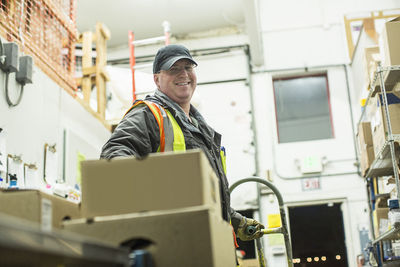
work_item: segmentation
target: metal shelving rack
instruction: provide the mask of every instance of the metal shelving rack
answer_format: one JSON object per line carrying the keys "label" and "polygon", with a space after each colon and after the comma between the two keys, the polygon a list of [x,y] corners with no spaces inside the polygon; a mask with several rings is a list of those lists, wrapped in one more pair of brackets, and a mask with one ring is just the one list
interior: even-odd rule
{"label": "metal shelving rack", "polygon": [[[366,172],[366,177],[374,177],[385,176],[393,174],[393,171],[392,160],[390,156],[391,151],[390,144],[389,140],[387,140],[371,165],[367,173]],[[396,157],[400,156],[400,151],[398,150],[400,141],[400,135],[396,134],[397,135],[393,135],[393,140],[395,147]]]}
{"label": "metal shelving rack", "polygon": [[[390,66],[384,68],[378,65],[378,67],[373,80],[370,86],[371,90],[367,98],[365,106],[367,106],[368,102],[372,96],[379,92],[382,92],[382,99],[386,121],[387,131],[387,139],[382,148],[376,156],[375,160],[372,163],[365,177],[376,177],[393,175],[395,179],[397,199],[400,201],[400,190],[399,169],[397,159],[400,154],[399,148],[400,140],[400,134],[393,135],[389,112],[387,96],[387,91],[393,90],[400,80],[400,66]],[[378,237],[374,237],[372,243],[375,247],[383,241],[400,239],[400,223],[396,223],[392,228]],[[392,266],[390,262],[384,263],[382,255],[379,260],[380,266]],[[361,115],[359,123],[360,125],[365,112],[365,108]],[[399,264],[399,262],[395,260],[394,265]]]}

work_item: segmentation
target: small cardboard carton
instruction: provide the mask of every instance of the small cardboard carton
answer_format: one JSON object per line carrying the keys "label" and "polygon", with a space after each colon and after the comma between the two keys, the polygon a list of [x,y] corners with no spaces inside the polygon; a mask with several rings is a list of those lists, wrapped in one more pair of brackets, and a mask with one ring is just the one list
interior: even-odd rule
{"label": "small cardboard carton", "polygon": [[375,237],[377,238],[378,237],[383,233],[388,230],[388,217],[389,209],[386,203],[386,199],[379,198],[376,202],[375,206],[375,210],[373,212],[373,220]]}
{"label": "small cardboard carton", "polygon": [[239,266],[242,267],[259,267],[260,265],[259,261],[257,260],[259,259],[245,259],[238,262],[240,263]]}
{"label": "small cardboard carton", "polygon": [[382,56],[382,66],[400,65],[400,48],[399,50],[400,44],[400,17],[390,20],[385,23],[380,39],[380,44]]}
{"label": "small cardboard carton", "polygon": [[195,207],[164,211],[154,211],[113,216],[95,217],[89,220],[81,219],[64,222],[64,230],[92,237],[115,246],[125,245],[134,250],[139,248],[147,250],[151,255],[155,266],[228,267],[236,266],[236,257],[232,230],[232,226],[208,208],[203,206]]}
{"label": "small cardboard carton", "polygon": [[366,145],[361,149],[360,158],[360,166],[361,174],[365,177],[369,169],[375,158],[375,155],[373,146],[366,146]]}
{"label": "small cardboard carton", "polygon": [[373,141],[371,127],[371,123],[369,122],[361,122],[359,126],[358,133],[359,142],[360,144],[364,144],[370,146],[374,145],[373,144]]}
{"label": "small cardboard carton", "polygon": [[365,176],[370,166],[374,160],[375,158],[374,150],[373,145],[373,140],[371,128],[371,123],[369,122],[361,122],[359,126],[357,137],[358,137],[360,152],[360,167],[362,175]]}
{"label": "small cardboard carton", "polygon": [[364,48],[364,60],[367,84],[371,84],[374,80],[375,72],[377,69],[378,65],[381,61],[381,55],[379,50],[379,46],[373,46],[369,47]]}
{"label": "small cardboard carton", "polygon": [[[376,111],[373,115],[371,119],[371,125],[373,140],[374,152],[376,157],[382,148],[387,139],[388,134],[387,125],[387,121],[383,104],[382,94],[378,94],[376,98]],[[400,134],[400,92],[393,92],[387,93],[388,107],[389,113],[389,117],[393,134]]]}
{"label": "small cardboard carton", "polygon": [[172,152],[151,154],[144,159],[128,158],[121,158],[109,160],[92,160],[82,162],[82,212],[84,217],[89,217],[149,211],[164,210],[203,205],[209,207],[221,217],[221,206],[219,181],[204,154],[199,149],[177,153]]}
{"label": "small cardboard carton", "polygon": [[60,228],[62,221],[70,219],[76,219],[81,218],[80,208],[78,204],[73,203],[61,197],[51,195],[35,190],[4,190],[0,192],[0,213],[3,213],[30,221],[35,222],[40,224],[42,229],[47,231],[51,231],[53,227],[56,228]]}

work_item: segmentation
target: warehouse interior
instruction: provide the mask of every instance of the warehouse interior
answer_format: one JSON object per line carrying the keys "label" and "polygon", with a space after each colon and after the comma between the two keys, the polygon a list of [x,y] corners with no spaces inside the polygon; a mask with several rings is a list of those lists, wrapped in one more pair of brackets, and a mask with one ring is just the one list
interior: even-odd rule
{"label": "warehouse interior", "polygon": [[[105,1],[101,0],[1,0],[0,5],[0,245],[0,266],[128,266],[132,267],[195,266],[293,267],[314,266],[333,267],[400,266],[400,158],[400,2],[396,0],[307,0],[202,0]],[[158,75],[168,73],[171,67],[154,72],[158,51],[172,45],[183,45],[191,55],[175,62],[191,62],[191,69],[181,68],[182,73],[195,73],[198,81],[190,103],[222,138],[221,145],[205,149],[197,144],[192,150],[184,128],[182,137],[188,149],[161,150],[161,124],[157,123],[157,144],[146,154],[99,159],[106,144],[120,132],[126,120],[138,107],[132,105],[161,90],[156,83]],[[226,193],[235,212],[262,224],[264,229],[255,228],[260,235],[243,241],[238,229],[251,230],[248,224],[238,226],[223,214],[227,206]],[[153,134],[144,130],[143,140]],[[210,154],[221,161],[213,163]]]}

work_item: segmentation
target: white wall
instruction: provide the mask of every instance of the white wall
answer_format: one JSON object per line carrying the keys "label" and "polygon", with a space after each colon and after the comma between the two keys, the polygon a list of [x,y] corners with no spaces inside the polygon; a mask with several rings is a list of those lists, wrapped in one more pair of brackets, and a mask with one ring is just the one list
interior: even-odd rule
{"label": "white wall", "polygon": [[[102,146],[108,138],[110,133],[103,124],[86,111],[75,99],[53,81],[38,68],[34,66],[33,79],[33,84],[26,84],[21,102],[17,107],[8,107],[5,96],[5,74],[0,71],[0,85],[2,89],[0,93],[0,127],[4,129],[1,138],[5,138],[5,151],[1,151],[3,157],[7,154],[20,155],[24,163],[34,163],[38,168],[36,174],[39,178],[43,177],[43,168],[44,146],[46,142],[51,145],[56,144],[58,165],[52,167],[56,169],[57,176],[54,180],[62,178],[63,131],[67,131],[67,149],[70,143],[83,142],[78,148],[67,150],[67,165],[74,167],[66,172],[66,180],[73,186],[75,182],[76,172],[76,154],[78,150],[88,158],[98,158]],[[15,82],[15,74],[10,74],[9,89],[11,101],[15,102],[18,96],[20,85]],[[75,136],[79,136],[79,142]]]}

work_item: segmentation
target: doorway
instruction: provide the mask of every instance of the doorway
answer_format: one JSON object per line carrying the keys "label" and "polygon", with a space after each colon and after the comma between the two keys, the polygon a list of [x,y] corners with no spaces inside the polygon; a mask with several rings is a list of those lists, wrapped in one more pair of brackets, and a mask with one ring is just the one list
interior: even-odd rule
{"label": "doorway", "polygon": [[345,241],[345,234],[343,220],[343,216],[341,208],[342,203],[330,203],[326,204],[288,207],[288,211],[290,224],[290,230],[292,245],[294,266],[302,267],[305,266],[309,267],[313,266],[330,267],[348,267],[347,255]]}

